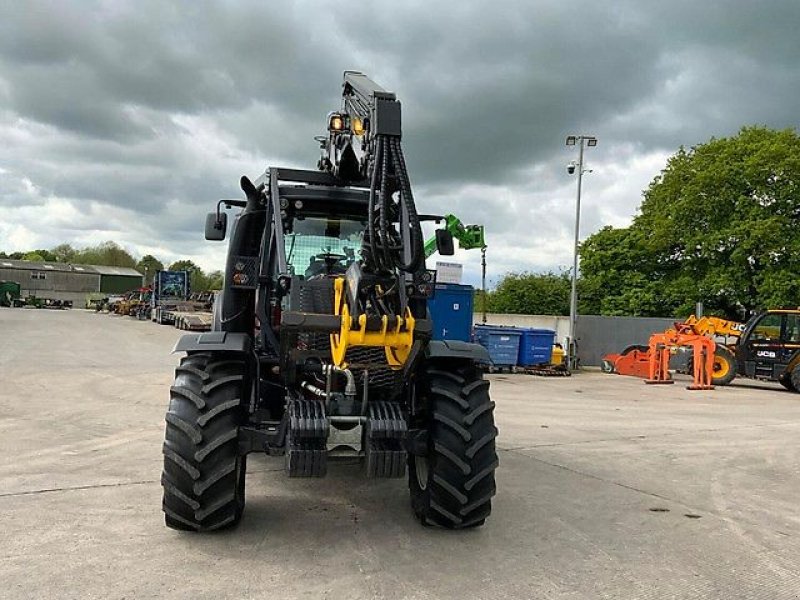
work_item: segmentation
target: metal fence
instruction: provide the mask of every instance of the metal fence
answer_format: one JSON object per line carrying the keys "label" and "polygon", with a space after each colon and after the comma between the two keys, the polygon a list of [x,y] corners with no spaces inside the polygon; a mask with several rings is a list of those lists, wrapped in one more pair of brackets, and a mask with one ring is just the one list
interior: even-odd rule
{"label": "metal fence", "polygon": [[588,316],[579,316],[576,325],[576,336],[578,347],[578,357],[582,366],[599,366],[605,354],[619,352],[629,345],[638,344],[647,344],[651,334],[673,326],[677,319],[663,318],[589,316]]}

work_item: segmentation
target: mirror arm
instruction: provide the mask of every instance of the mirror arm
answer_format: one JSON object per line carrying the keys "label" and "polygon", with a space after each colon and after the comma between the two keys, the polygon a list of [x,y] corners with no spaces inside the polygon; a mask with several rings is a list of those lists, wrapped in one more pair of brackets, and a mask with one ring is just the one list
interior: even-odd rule
{"label": "mirror arm", "polygon": [[226,209],[229,209],[233,206],[244,208],[248,202],[241,200],[221,199],[223,200],[219,200],[216,206],[216,223],[219,224],[221,220],[220,217],[221,206],[224,204]]}

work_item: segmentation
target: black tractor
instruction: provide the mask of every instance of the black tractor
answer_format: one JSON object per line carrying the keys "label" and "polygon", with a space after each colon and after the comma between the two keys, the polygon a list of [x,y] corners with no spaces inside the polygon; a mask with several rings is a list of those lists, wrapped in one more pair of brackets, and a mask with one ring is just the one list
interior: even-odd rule
{"label": "black tractor", "polygon": [[[326,135],[319,138],[322,154],[316,171],[270,168],[258,180],[240,179],[245,200],[222,200],[206,220],[206,239],[223,240],[228,222],[222,206],[241,208],[231,230],[223,290],[215,303],[212,332],[182,336],[174,350],[184,353],[171,388],[164,447],[163,508],[168,527],[205,532],[235,525],[241,519],[245,503],[246,458],[251,451],[282,458],[288,477],[324,477],[330,460],[359,457],[363,462],[365,476],[373,478],[408,478],[412,508],[420,522],[455,529],[482,525],[490,513],[497,463],[493,406],[481,367],[489,358],[482,346],[456,341],[433,341],[427,302],[434,290],[435,272],[426,269],[420,221],[443,218],[417,214],[401,145],[401,110],[396,98],[359,72],[344,72],[342,109],[328,115]],[[446,230],[438,230],[439,253],[453,254],[453,240]]]}

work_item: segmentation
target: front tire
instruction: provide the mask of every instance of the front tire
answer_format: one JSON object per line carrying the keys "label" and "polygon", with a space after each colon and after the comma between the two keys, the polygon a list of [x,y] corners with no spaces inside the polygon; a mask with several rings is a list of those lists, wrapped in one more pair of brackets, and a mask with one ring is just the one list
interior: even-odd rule
{"label": "front tire", "polygon": [[777,380],[783,387],[789,391],[793,392],[797,392],[797,390],[792,382],[791,378],[788,374],[784,374]]}
{"label": "front tire", "polygon": [[196,353],[183,358],[176,372],[175,382],[171,389],[163,451],[164,467],[162,475],[163,505],[166,526],[180,530],[209,531],[235,526],[241,518],[245,502],[246,456],[240,456],[238,450],[238,435],[243,413],[241,407],[246,378],[244,361],[238,356],[222,353]]}
{"label": "front tire", "polygon": [[409,484],[412,507],[418,519],[424,524],[433,524],[452,529],[470,528],[482,525],[491,512],[491,499],[496,491],[494,473],[498,463],[495,447],[497,432],[493,417],[494,404],[489,397],[489,384],[474,364],[454,366],[436,365],[425,369],[417,389],[419,399],[426,408],[414,426],[428,427],[427,454],[423,456],[409,455]]}
{"label": "front tire", "polygon": [[785,384],[783,385],[795,393],[800,392],[800,365],[796,365],[789,375],[788,377],[788,381],[791,387],[790,387]]}
{"label": "front tire", "polygon": [[736,376],[736,362],[735,357],[731,351],[726,347],[718,344],[715,348],[712,378],[711,384],[715,386],[722,386],[729,385]]}

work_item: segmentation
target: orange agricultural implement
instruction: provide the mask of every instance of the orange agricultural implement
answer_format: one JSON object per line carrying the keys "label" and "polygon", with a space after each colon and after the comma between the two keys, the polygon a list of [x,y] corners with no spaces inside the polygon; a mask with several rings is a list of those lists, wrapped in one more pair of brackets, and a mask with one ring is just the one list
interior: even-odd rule
{"label": "orange agricultural implement", "polygon": [[691,326],[686,324],[676,324],[676,329],[654,334],[650,337],[648,354],[649,362],[649,372],[645,384],[670,384],[675,383],[669,373],[669,363],[670,357],[680,347],[690,347],[693,355],[693,383],[686,389],[695,390],[709,390],[714,389],[712,382],[716,344],[712,339],[704,335],[695,333]]}
{"label": "orange agricultural implement", "polygon": [[[688,336],[699,336],[711,340],[718,338],[712,349],[712,359],[713,369],[711,381],[713,385],[727,385],[736,375],[736,364],[733,348],[745,328],[745,324],[711,316],[699,318],[693,314],[683,322],[675,323],[674,327],[652,335],[663,336],[665,340],[680,335],[681,339],[688,340]],[[609,354],[603,357],[602,370],[609,373],[653,379],[650,370],[652,346],[634,345],[626,348],[619,354]],[[690,359],[690,371],[695,372],[695,360]],[[693,346],[690,342],[681,346]],[[676,347],[671,352],[675,353]],[[725,343],[721,343],[723,338]]]}
{"label": "orange agricultural implement", "polygon": [[623,375],[645,378],[649,377],[649,359],[650,355],[648,346],[640,345],[635,345],[625,348],[621,353],[609,354],[603,357],[602,370],[609,373],[617,373]]}

